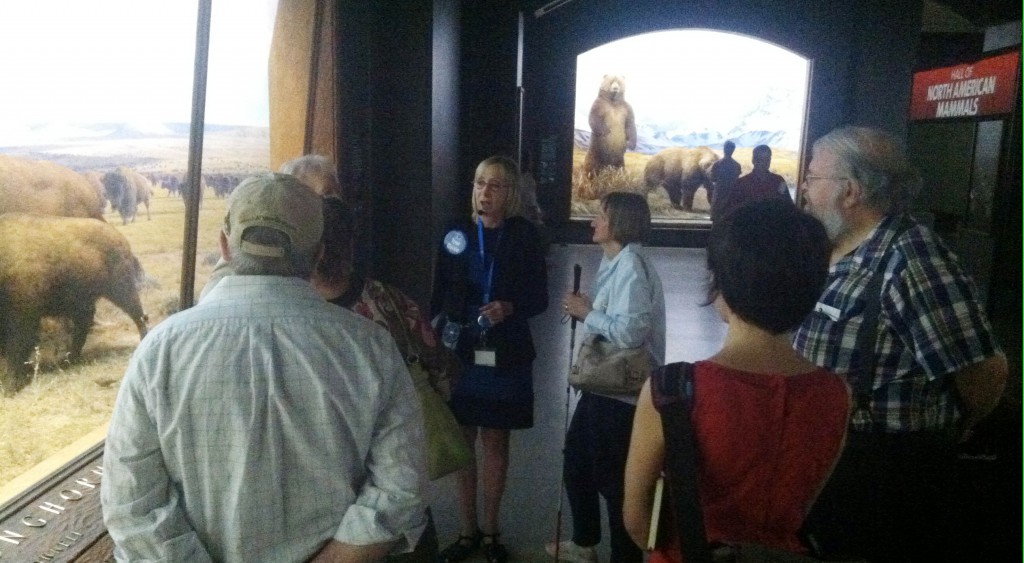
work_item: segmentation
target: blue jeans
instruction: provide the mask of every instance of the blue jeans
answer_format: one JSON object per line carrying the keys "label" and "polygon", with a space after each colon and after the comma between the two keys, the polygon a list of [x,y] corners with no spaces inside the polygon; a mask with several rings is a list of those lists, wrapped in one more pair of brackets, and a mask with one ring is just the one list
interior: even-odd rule
{"label": "blue jeans", "polygon": [[564,466],[564,481],[573,519],[573,542],[581,546],[594,546],[601,541],[601,530],[599,496],[604,497],[608,515],[611,555],[611,562],[639,563],[642,559],[642,552],[632,541],[625,529],[622,514],[624,491],[624,474],[635,406],[618,400],[584,392],[576,407],[566,439]]}

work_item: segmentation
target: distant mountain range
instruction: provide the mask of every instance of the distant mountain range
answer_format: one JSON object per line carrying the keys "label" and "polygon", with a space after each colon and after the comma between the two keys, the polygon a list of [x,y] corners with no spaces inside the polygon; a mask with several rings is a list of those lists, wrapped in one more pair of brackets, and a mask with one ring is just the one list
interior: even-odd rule
{"label": "distant mountain range", "polygon": [[[790,91],[768,92],[758,103],[736,119],[711,125],[702,125],[698,128],[670,119],[663,122],[650,121],[638,123],[637,129],[638,139],[636,152],[652,155],[668,147],[690,147],[707,146],[714,149],[721,149],[725,141],[731,140],[739,147],[753,147],[761,144],[797,151],[800,147],[801,124],[797,108],[800,104],[794,104]],[[576,145],[582,149],[589,148],[591,132],[576,128],[574,138]]]}
{"label": "distant mountain range", "polygon": [[[189,137],[191,124],[185,123],[136,122],[120,123],[113,122],[81,124],[57,122],[48,122],[28,125],[7,125],[0,133],[0,148],[15,147],[25,147],[106,140]],[[208,134],[213,133],[247,137],[252,136],[265,138],[268,134],[268,128],[247,126],[206,124],[203,131]]]}

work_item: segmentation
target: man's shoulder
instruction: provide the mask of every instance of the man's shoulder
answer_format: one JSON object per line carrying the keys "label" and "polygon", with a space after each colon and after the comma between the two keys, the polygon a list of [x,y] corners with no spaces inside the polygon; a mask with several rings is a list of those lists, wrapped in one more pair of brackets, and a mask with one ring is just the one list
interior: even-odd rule
{"label": "man's shoulder", "polygon": [[913,219],[904,219],[905,223],[901,224],[899,220],[891,219],[885,231],[893,233],[891,244],[894,251],[905,260],[910,262],[922,260],[957,261],[956,256],[943,239],[931,228]]}
{"label": "man's shoulder", "polygon": [[740,170],[741,166],[738,161],[732,158],[723,158],[716,162],[714,166],[725,167],[731,170]]}

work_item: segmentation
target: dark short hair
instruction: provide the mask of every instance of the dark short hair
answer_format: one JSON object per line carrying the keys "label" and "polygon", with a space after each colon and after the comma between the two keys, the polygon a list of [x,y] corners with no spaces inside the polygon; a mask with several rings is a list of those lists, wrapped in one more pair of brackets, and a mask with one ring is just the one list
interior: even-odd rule
{"label": "dark short hair", "polygon": [[646,243],[649,237],[651,217],[650,210],[645,197],[637,193],[625,192],[610,192],[601,198],[601,205],[609,220],[609,233],[612,239],[624,246],[633,243]]}
{"label": "dark short hair", "polygon": [[734,151],[736,147],[734,142],[730,140],[726,140],[723,145],[723,151],[725,155],[731,155]]}
{"label": "dark short hair", "polygon": [[823,225],[815,218],[800,211],[790,203],[775,198],[748,203],[732,211],[712,226],[707,249],[708,285],[708,303],[720,295],[732,311],[742,319],[773,334],[779,334],[796,328],[811,312],[823,290],[829,266],[830,243]]}

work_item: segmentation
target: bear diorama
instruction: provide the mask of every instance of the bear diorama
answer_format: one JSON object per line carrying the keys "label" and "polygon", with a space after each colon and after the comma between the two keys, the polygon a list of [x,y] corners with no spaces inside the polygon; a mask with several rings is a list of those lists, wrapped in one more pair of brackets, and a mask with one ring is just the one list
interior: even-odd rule
{"label": "bear diorama", "polygon": [[701,185],[706,189],[708,202],[713,198],[712,168],[720,159],[718,155],[706,146],[693,148],[673,147],[662,150],[649,159],[644,170],[644,182],[648,191],[662,187],[666,190],[673,208],[688,211],[693,211],[694,196]]}
{"label": "bear diorama", "polygon": [[589,125],[591,129],[590,143],[584,162],[584,169],[587,177],[592,178],[603,168],[608,167],[620,169],[624,167],[624,154],[626,150],[635,150],[637,141],[637,132],[633,109],[629,103],[625,101],[625,78],[620,75],[604,75],[597,97],[591,107],[589,115]]}

